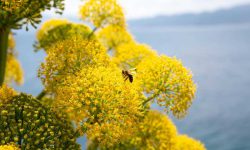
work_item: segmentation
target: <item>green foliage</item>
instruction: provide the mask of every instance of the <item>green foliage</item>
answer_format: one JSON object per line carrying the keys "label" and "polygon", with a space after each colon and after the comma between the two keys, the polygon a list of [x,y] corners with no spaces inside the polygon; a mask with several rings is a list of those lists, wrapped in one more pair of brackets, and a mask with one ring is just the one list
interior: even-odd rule
{"label": "green foliage", "polygon": [[17,144],[23,149],[27,150],[42,149],[80,149],[78,144],[76,142],[76,137],[74,134],[74,129],[70,121],[68,121],[66,117],[43,106],[39,101],[35,99],[30,96],[24,94],[20,94],[0,104],[0,145],[5,145],[5,144],[13,142]]}
{"label": "green foliage", "polygon": [[[64,9],[64,5],[63,0],[12,0],[0,0],[0,21],[1,19],[0,25],[0,29],[5,28],[12,28],[17,29],[21,28],[24,24],[28,25],[29,23],[34,27],[36,28],[36,24],[40,23],[41,21],[41,12],[47,9],[55,8],[57,13],[61,14]],[[28,28],[26,25],[26,30],[28,30]]]}

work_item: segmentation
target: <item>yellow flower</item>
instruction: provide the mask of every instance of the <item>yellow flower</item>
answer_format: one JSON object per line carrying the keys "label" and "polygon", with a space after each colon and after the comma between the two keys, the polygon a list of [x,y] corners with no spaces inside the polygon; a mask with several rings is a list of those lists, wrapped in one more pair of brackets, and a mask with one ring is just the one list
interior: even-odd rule
{"label": "yellow flower", "polygon": [[6,66],[5,83],[12,83],[13,81],[19,85],[23,83],[23,71],[19,61],[15,58],[17,57],[17,52],[15,50],[15,42],[14,38],[12,34],[9,35],[8,44],[8,49]]}
{"label": "yellow flower", "polygon": [[21,150],[19,148],[12,144],[8,145],[2,145],[0,146],[0,150]]}
{"label": "yellow flower", "polygon": [[15,81],[18,85],[19,83],[19,85],[23,83],[23,71],[19,61],[12,55],[9,55],[8,53],[7,58],[6,73],[5,78],[5,82],[8,83],[12,83],[12,81]]}
{"label": "yellow flower", "polygon": [[121,8],[116,0],[87,0],[83,6],[81,8],[80,13],[81,19],[88,21],[89,21],[97,28],[105,27],[107,25],[112,25],[125,26],[125,20],[123,12]]}
{"label": "yellow flower", "polygon": [[14,50],[13,49],[15,48],[16,44],[12,33],[10,35],[9,33],[8,42],[8,49]]}
{"label": "yellow flower", "polygon": [[145,149],[150,149],[167,150],[171,150],[175,145],[175,138],[177,134],[177,130],[175,126],[172,122],[167,116],[160,113],[156,111],[149,111],[147,115],[145,117],[142,123],[140,123],[139,128],[137,132],[136,137],[132,138],[131,143],[138,149],[144,150]]}
{"label": "yellow flower", "polygon": [[125,44],[129,42],[133,41],[133,38],[131,34],[123,27],[122,27],[115,25],[110,25],[100,30],[97,34],[97,36],[100,42],[109,50],[114,49],[121,45],[121,44]]}
{"label": "yellow flower", "polygon": [[185,116],[187,110],[191,105],[194,98],[195,90],[196,92],[196,87],[192,79],[192,75],[190,71],[184,67],[180,61],[175,58],[167,57],[169,56],[161,55],[163,56],[150,57],[146,59],[139,64],[137,68],[137,78],[141,79],[142,85],[144,89],[148,96],[148,99],[144,102],[151,101],[155,100],[160,106],[164,106],[166,109],[166,111],[172,111],[173,115],[179,118]]}
{"label": "yellow flower", "polygon": [[10,88],[6,85],[2,85],[0,88],[0,106],[11,99],[13,97],[17,94],[12,88]]}
{"label": "yellow flower", "polygon": [[197,140],[195,140],[185,135],[179,135],[178,137],[177,135],[176,144],[176,149],[173,150],[206,150],[205,146],[199,141]]}
{"label": "yellow flower", "polygon": [[156,52],[152,50],[149,46],[143,44],[139,44],[132,42],[131,42],[118,46],[115,50],[113,60],[119,66],[126,69],[133,68],[137,66],[143,59],[150,57],[156,56],[157,54]]}

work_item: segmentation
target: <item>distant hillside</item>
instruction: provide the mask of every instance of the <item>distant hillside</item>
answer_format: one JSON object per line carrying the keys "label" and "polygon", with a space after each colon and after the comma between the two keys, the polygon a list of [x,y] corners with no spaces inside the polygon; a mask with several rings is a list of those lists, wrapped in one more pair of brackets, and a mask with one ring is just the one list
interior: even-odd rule
{"label": "distant hillside", "polygon": [[181,15],[165,16],[158,16],[153,18],[149,18],[134,20],[130,20],[129,23],[130,26],[166,26],[187,25],[205,25],[224,24],[245,23],[250,23],[250,4],[248,5],[239,6],[228,9],[224,9],[213,12],[202,13],[198,14],[185,14]]}

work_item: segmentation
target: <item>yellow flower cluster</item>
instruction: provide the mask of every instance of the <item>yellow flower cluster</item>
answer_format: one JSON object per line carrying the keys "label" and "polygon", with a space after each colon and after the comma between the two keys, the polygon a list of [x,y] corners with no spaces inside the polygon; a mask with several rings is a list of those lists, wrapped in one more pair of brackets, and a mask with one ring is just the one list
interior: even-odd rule
{"label": "yellow flower cluster", "polygon": [[[0,125],[1,123],[0,132],[0,145],[5,145],[9,143],[15,143],[19,145],[21,149],[31,150],[38,149],[72,149],[76,150],[80,149],[78,144],[76,142],[76,137],[74,134],[74,129],[70,121],[63,115],[58,112],[53,111],[45,107],[37,100],[28,95],[22,94],[9,98],[5,101],[2,101],[4,95],[1,94],[0,109]],[[0,89],[0,93],[6,91],[9,96],[12,91],[6,90],[6,86]]]}
{"label": "yellow flower cluster", "polygon": [[161,55],[162,56],[150,57],[141,62],[137,67],[138,71],[137,75],[142,81],[142,85],[148,96],[148,99],[145,101],[155,100],[161,106],[165,106],[167,112],[172,110],[173,115],[179,118],[184,117],[188,108],[191,106],[194,95],[196,90],[196,86],[193,82],[191,72],[182,65],[181,61],[175,58],[172,58],[167,56]]}
{"label": "yellow flower cluster", "polygon": [[23,71],[19,61],[16,58],[15,44],[14,38],[12,34],[9,35],[8,43],[8,47],[7,62],[6,68],[5,81],[7,83],[12,83],[13,81],[19,85],[23,83]]}
{"label": "yellow flower cluster", "polygon": [[142,96],[140,92],[140,87],[139,87],[128,82],[125,82],[121,74],[121,70],[115,67],[104,67],[88,67],[84,68],[75,76],[68,76],[63,83],[63,85],[57,88],[55,102],[56,107],[61,107],[69,113],[72,119],[76,122],[78,127],[82,129],[82,131],[86,130],[87,136],[89,140],[96,139],[101,145],[105,145],[109,146],[117,142],[130,135],[130,130],[138,120],[138,117],[142,115],[140,108]]}
{"label": "yellow flower cluster", "polygon": [[52,91],[55,95],[54,106],[67,112],[72,120],[76,122],[78,128],[82,133],[86,132],[89,139],[97,139],[101,144],[109,146],[117,142],[130,135],[134,124],[142,114],[140,108],[142,101],[142,96],[140,86],[132,85],[128,82],[125,83],[120,70],[111,63],[103,47],[95,41],[76,38],[77,39],[65,40],[57,43],[48,50],[48,55],[45,63],[41,66],[40,75],[48,91]]}
{"label": "yellow flower cluster", "polygon": [[47,52],[46,63],[43,63],[40,69],[39,74],[46,88],[46,90],[54,94],[53,106],[58,109],[65,111],[76,124],[78,128],[82,133],[87,133],[88,139],[97,139],[102,145],[111,145],[130,135],[134,124],[142,114],[142,110],[141,106],[144,99],[140,85],[135,83],[125,82],[122,74],[122,70],[110,61],[105,49],[95,40],[88,40],[80,38],[74,38],[66,40],[60,41],[54,44]]}
{"label": "yellow flower cluster", "polygon": [[125,44],[130,42],[133,41],[133,38],[131,34],[123,27],[122,27],[115,25],[109,25],[102,29],[97,33],[97,37],[102,44],[109,50],[114,49],[121,45],[121,44]]}
{"label": "yellow flower cluster", "polygon": [[8,39],[8,49],[12,49],[11,50],[15,49],[16,44],[12,33],[10,33]]}
{"label": "yellow flower cluster", "polygon": [[195,140],[185,135],[179,135],[178,137],[177,135],[176,145],[176,149],[174,150],[206,150],[205,146],[199,141],[197,140]]}
{"label": "yellow flower cluster", "polygon": [[206,149],[203,144],[198,141],[191,138],[185,135],[179,135],[175,126],[171,120],[165,115],[157,111],[152,111],[147,112],[144,117],[142,121],[135,126],[135,131],[133,135],[124,140],[110,148],[104,147],[101,145],[96,141],[90,141],[88,147],[89,150],[99,149],[104,150],[108,149],[121,150],[126,150],[130,149],[139,150],[204,150]]}
{"label": "yellow flower cluster", "polygon": [[[179,60],[163,55],[159,55],[147,45],[136,43],[133,38],[126,29],[124,15],[116,0],[87,0],[81,8],[80,13],[82,20],[89,21],[95,26],[93,32],[85,25],[71,23],[65,20],[51,20],[45,23],[37,34],[38,44],[39,48],[45,49],[47,54],[46,62],[42,64],[39,71],[39,75],[45,87],[46,92],[50,95],[45,103],[51,106],[56,110],[66,113],[70,119],[75,123],[77,131],[81,135],[86,134],[88,139],[91,143],[88,148],[101,149],[150,149],[179,150],[183,148],[179,145],[191,145],[199,147],[196,141],[182,138],[177,133],[177,129],[168,117],[156,111],[150,111],[149,102],[157,102],[160,106],[164,106],[167,112],[171,112],[178,118],[184,117],[193,100],[196,88],[193,82],[191,72],[183,66]],[[133,77],[133,82],[131,83],[122,76],[122,71],[131,69],[136,68],[136,75],[131,75],[128,71],[128,76]],[[101,28],[96,34],[95,30]],[[111,58],[108,56],[113,51]]]}
{"label": "yellow flower cluster", "polygon": [[46,58],[46,63],[43,63],[39,71],[39,76],[42,80],[44,84],[47,91],[54,91],[53,89],[57,88],[57,86],[61,84],[62,80],[69,76],[73,75],[83,68],[89,66],[95,66],[109,64],[109,58],[105,50],[97,41],[93,40],[88,40],[77,37],[73,37],[75,38],[68,39],[61,41],[59,41],[52,46],[48,50],[48,54]]}
{"label": "yellow flower cluster", "polygon": [[[115,50],[113,60],[119,67],[127,69],[137,67],[138,64],[144,59],[150,57],[150,58],[157,55],[158,54],[154,51],[148,46],[143,44],[139,44],[134,42],[129,42],[129,43],[118,46]],[[146,65],[145,67],[147,67]]]}
{"label": "yellow flower cluster", "polygon": [[130,142],[136,149],[147,150],[151,150],[155,149],[162,150],[172,150],[173,147],[175,147],[175,138],[177,134],[177,130],[175,126],[170,119],[166,116],[156,111],[149,111],[142,122],[138,125],[138,129],[135,137],[132,137],[131,141]]}
{"label": "yellow flower cluster", "polygon": [[37,50],[42,48],[45,50],[49,49],[50,47],[58,41],[60,41],[72,38],[72,37],[76,37],[78,36],[84,38],[88,38],[89,35],[91,31],[89,27],[87,26],[86,25],[73,23],[63,19],[53,19],[46,21],[38,31],[37,34],[37,40],[38,40],[35,46],[36,46]]}
{"label": "yellow flower cluster", "polygon": [[4,145],[0,146],[0,150],[21,150],[19,148],[12,144],[10,145]]}
{"label": "yellow flower cluster", "polygon": [[112,25],[125,26],[125,20],[123,12],[121,6],[118,4],[117,0],[87,0],[83,6],[81,7],[80,14],[81,18],[86,21],[89,21],[97,28],[105,27],[107,25]]}
{"label": "yellow flower cluster", "polygon": [[1,95],[0,100],[0,106],[4,103],[10,100],[17,94],[14,90],[10,88],[6,85],[5,84],[1,86],[0,89],[0,97]]}
{"label": "yellow flower cluster", "polygon": [[21,67],[20,63],[14,56],[10,55],[8,55],[7,58],[7,64],[6,69],[5,82],[8,83],[12,83],[12,81],[15,81],[15,83],[19,84],[19,85],[23,83],[23,71]]}

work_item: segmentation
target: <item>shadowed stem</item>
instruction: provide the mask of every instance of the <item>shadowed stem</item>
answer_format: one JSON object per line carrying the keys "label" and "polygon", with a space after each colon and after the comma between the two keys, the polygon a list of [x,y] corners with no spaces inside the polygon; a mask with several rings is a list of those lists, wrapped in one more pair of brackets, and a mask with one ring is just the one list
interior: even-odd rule
{"label": "shadowed stem", "polygon": [[11,29],[6,28],[8,29],[4,28],[6,29],[0,29],[0,86],[2,86],[4,82],[5,72],[6,71],[7,57],[8,42],[8,38],[10,30]]}
{"label": "shadowed stem", "polygon": [[44,90],[42,91],[41,92],[36,98],[39,100],[40,100],[46,95],[46,91]]}
{"label": "shadowed stem", "polygon": [[152,95],[145,100],[142,104],[144,106],[145,105],[152,100],[158,96],[159,96],[160,92],[159,90],[158,92]]}
{"label": "shadowed stem", "polygon": [[90,39],[94,34],[98,28],[96,27],[94,27],[94,28],[90,34],[88,35],[88,39]]}

